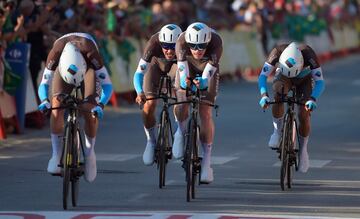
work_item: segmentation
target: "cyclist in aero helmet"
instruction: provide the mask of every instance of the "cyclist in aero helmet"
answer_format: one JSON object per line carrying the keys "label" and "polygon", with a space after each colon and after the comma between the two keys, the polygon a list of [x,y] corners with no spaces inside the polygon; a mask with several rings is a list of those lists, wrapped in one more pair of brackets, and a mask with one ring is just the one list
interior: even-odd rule
{"label": "cyclist in aero helmet", "polygon": [[142,56],[138,64],[138,66],[133,79],[134,86],[137,93],[136,102],[139,104],[144,104],[143,113],[142,111],[144,129],[147,139],[145,150],[143,154],[143,161],[145,165],[152,165],[154,161],[154,151],[156,143],[156,132],[157,134],[155,112],[157,101],[155,100],[146,100],[146,98],[150,98],[156,96],[158,92],[161,75],[169,75],[174,80],[177,67],[176,66],[175,43],[182,31],[176,24],[167,24],[161,28],[161,30],[153,35],[152,36],[147,43]]}
{"label": "cyclist in aero helmet", "polygon": [[[268,107],[269,100],[266,84],[267,79],[270,74],[275,72],[275,77],[272,85],[275,101],[280,101],[283,88],[285,96],[293,85],[296,87],[296,95],[300,100],[305,102],[305,107],[299,106],[298,114],[299,120],[300,157],[299,168],[300,172],[307,172],[309,165],[309,158],[307,148],[310,132],[310,112],[316,109],[317,105],[316,103],[323,92],[325,87],[322,71],[316,55],[312,48],[309,45],[293,43],[289,44],[285,44],[277,46],[273,49],[263,67],[258,80],[258,84],[261,96],[260,105],[264,109]],[[278,148],[279,146],[283,124],[284,104],[273,104],[272,109],[274,131],[270,138],[269,143],[269,148]],[[312,88],[312,81],[316,83]]]}
{"label": "cyclist in aero helmet", "polygon": [[[93,118],[90,113],[84,113],[85,124],[84,128],[85,134],[85,179],[90,182],[96,178],[97,171],[96,164],[96,158],[94,148],[98,123],[98,118],[103,118],[103,109],[111,97],[112,91],[112,84],[107,70],[103,64],[103,61],[96,44],[94,40],[89,34],[83,33],[69,33],[56,40],[48,55],[44,72],[43,77],[38,89],[38,93],[41,103],[38,107],[40,111],[45,111],[53,106],[58,108],[61,104],[59,95],[66,94],[70,94],[74,88],[80,87],[83,92],[83,103],[81,106],[83,110],[97,113],[97,118]],[[64,110],[52,110],[50,119],[51,129],[52,156],[49,161],[47,171],[54,174],[60,173],[61,169],[58,165],[60,161],[62,149],[62,140],[64,120]],[[49,86],[52,85],[52,96],[50,105],[49,92]]]}
{"label": "cyclist in aero helmet", "polygon": [[[177,97],[178,101],[183,101],[187,99],[186,94],[186,89],[190,87],[191,80],[201,92],[202,100],[214,104],[218,92],[219,74],[219,63],[223,49],[221,36],[204,23],[196,22],[188,26],[185,32],[181,34],[176,44],[176,53],[178,60],[178,72],[176,81],[177,93]],[[212,116],[212,108],[207,105],[200,105],[199,113],[201,122],[200,125],[200,139],[204,154],[201,165],[201,182],[210,184],[213,180],[213,171],[211,167],[211,153],[215,131],[215,127]],[[178,159],[182,158],[184,154],[184,135],[186,131],[186,120],[189,115],[189,104],[175,105],[175,118],[178,126],[174,138],[173,149],[172,149],[174,157]]]}

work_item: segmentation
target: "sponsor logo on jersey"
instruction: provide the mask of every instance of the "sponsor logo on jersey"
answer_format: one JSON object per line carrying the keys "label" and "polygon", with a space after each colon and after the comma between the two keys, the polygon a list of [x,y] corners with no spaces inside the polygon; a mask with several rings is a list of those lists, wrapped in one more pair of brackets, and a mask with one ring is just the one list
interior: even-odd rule
{"label": "sponsor logo on jersey", "polygon": [[180,65],[179,68],[180,73],[181,72],[184,71],[185,67],[184,65]]}
{"label": "sponsor logo on jersey", "polygon": [[146,68],[146,64],[142,64],[141,66],[140,64],[140,68],[143,72]]}
{"label": "sponsor logo on jersey", "polygon": [[105,73],[100,73],[99,76],[100,79],[104,80],[106,77]]}
{"label": "sponsor logo on jersey", "polygon": [[321,77],[321,73],[322,72],[318,71],[314,74],[318,77]]}
{"label": "sponsor logo on jersey", "polygon": [[269,71],[269,67],[268,66],[264,66],[263,71],[265,72]]}

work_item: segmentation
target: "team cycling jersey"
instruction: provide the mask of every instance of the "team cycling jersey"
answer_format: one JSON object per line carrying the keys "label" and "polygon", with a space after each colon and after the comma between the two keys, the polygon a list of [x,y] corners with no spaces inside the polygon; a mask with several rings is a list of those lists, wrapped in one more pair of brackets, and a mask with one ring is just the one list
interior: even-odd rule
{"label": "team cycling jersey", "polygon": [[[322,71],[316,55],[313,49],[309,46],[305,44],[299,44],[299,48],[302,54],[304,61],[303,69],[293,80],[304,78],[310,75],[313,79],[315,81],[315,85],[312,91],[311,96],[315,99],[319,98],[323,91],[325,86]],[[282,44],[275,47],[271,52],[264,65],[260,74],[258,82],[259,88],[261,95],[267,94],[266,82],[268,77],[275,69],[276,65],[279,61],[280,56],[285,49],[289,44]]]}
{"label": "team cycling jersey", "polygon": [[[203,58],[202,57],[202,62],[193,62],[194,68],[202,71],[201,77],[209,80],[218,70],[219,61],[221,57],[223,48],[222,43],[222,39],[215,31],[211,31],[211,39],[206,47],[206,51]],[[179,74],[180,78],[187,77],[192,77],[189,68],[189,64],[188,62],[191,58],[191,53],[190,48],[185,39],[185,32],[180,35],[176,45],[176,55],[178,59],[178,64]],[[203,66],[204,60],[206,63],[205,67]]]}
{"label": "team cycling jersey", "polygon": [[[176,64],[176,59],[168,60],[165,58],[159,39],[159,33],[155,33],[157,34],[152,35],[147,43],[143,53],[142,57],[139,62],[137,69],[134,75],[134,86],[137,93],[144,92],[143,87],[144,79],[144,75],[149,71],[153,72],[151,67],[155,65],[157,66],[154,74],[159,76],[159,74],[165,74],[169,72],[173,64]],[[153,64],[150,67],[149,64]],[[152,81],[148,83],[153,83]]]}
{"label": "team cycling jersey", "polygon": [[100,98],[99,103],[106,105],[110,98],[112,93],[112,84],[108,72],[103,63],[102,58],[98,50],[97,44],[92,36],[86,33],[76,33],[67,34],[61,37],[54,42],[53,47],[49,53],[46,62],[42,80],[40,84],[38,92],[41,101],[48,99],[49,84],[50,85],[55,71],[58,66],[60,57],[65,46],[69,42],[73,43],[80,51],[88,64],[88,68],[92,68],[95,72],[97,80],[100,82],[102,90]]}

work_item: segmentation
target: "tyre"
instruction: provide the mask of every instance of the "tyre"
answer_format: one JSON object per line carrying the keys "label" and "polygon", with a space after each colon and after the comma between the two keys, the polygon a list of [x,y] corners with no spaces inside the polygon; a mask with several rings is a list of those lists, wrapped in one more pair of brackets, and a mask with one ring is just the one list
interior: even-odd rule
{"label": "tyre", "polygon": [[71,169],[70,168],[72,160],[72,154],[71,150],[72,146],[72,131],[70,126],[67,126],[65,130],[64,144],[63,160],[63,207],[65,211],[67,208],[67,202],[69,191],[70,177],[70,173]]}
{"label": "tyre", "polygon": [[72,136],[78,136],[75,138],[73,138],[73,145],[76,146],[72,151],[73,152],[72,155],[73,159],[71,175],[71,182],[72,206],[75,207],[77,206],[79,189],[79,181],[80,161],[80,143],[79,139],[80,137],[78,132],[76,131],[74,135]]}
{"label": "tyre", "polygon": [[193,119],[189,119],[188,129],[188,133],[186,143],[185,160],[186,168],[186,172],[187,192],[187,202],[190,202],[191,198],[192,198],[194,193],[195,193],[194,188],[194,179],[193,156],[194,136],[194,123]]}
{"label": "tyre", "polygon": [[289,124],[288,122],[289,118],[287,113],[285,116],[284,122],[285,120],[284,124],[281,142],[280,147],[281,168],[280,169],[280,185],[282,190],[284,191],[285,190],[285,186],[288,176],[289,167],[288,169],[289,161],[288,150],[289,138]]}

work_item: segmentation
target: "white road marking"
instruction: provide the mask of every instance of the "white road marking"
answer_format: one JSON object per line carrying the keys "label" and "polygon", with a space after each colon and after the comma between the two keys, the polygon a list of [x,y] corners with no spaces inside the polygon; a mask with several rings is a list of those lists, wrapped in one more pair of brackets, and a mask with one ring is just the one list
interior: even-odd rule
{"label": "white road marking", "polygon": [[[323,167],[331,162],[331,160],[310,160],[310,168],[323,168]],[[281,165],[281,161],[279,161],[274,164],[272,165],[275,167],[280,167]]]}
{"label": "white road marking", "polygon": [[[228,156],[212,156],[211,161],[211,165],[222,165],[229,162],[239,158],[240,157]],[[178,160],[174,161],[174,163],[182,163],[182,161],[181,160]]]}
{"label": "white road marking", "polygon": [[359,80],[354,80],[352,83],[353,85],[360,86],[360,80],[358,79]]}
{"label": "white road marking", "polygon": [[97,161],[114,161],[121,162],[134,159],[141,156],[142,155],[136,154],[97,154],[96,157],[97,157]]}

